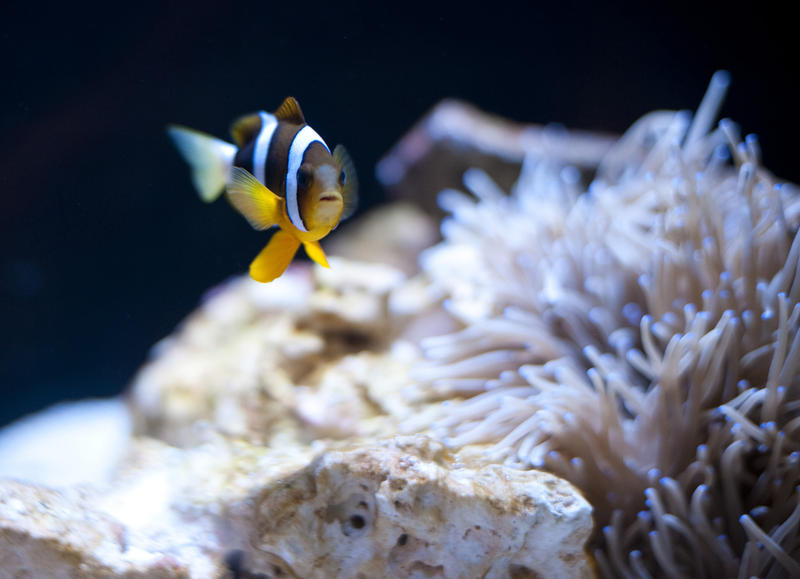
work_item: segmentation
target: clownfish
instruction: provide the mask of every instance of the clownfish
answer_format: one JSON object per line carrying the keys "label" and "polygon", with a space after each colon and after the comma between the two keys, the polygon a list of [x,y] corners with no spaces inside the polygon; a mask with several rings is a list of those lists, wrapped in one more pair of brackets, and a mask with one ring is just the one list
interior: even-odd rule
{"label": "clownfish", "polygon": [[328,268],[327,259],[318,241],[354,212],[357,200],[357,179],[350,156],[340,144],[331,152],[325,141],[308,125],[296,99],[288,96],[274,113],[260,112],[242,117],[231,126],[234,145],[183,126],[171,125],[167,129],[170,137],[192,170],[192,179],[202,199],[207,202],[215,201],[225,190],[231,203],[255,229],[263,231],[276,225],[278,229],[250,266],[250,276],[257,281],[267,283],[277,278],[286,270],[302,242],[308,256],[318,264]]}

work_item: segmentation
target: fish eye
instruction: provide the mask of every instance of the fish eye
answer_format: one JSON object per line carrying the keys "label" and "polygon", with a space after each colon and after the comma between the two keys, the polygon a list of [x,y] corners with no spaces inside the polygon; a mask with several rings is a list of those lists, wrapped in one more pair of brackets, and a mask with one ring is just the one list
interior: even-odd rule
{"label": "fish eye", "polygon": [[297,177],[297,184],[300,189],[307,189],[311,185],[313,178],[311,171],[304,167],[302,167],[298,170]]}
{"label": "fish eye", "polygon": [[343,169],[340,171],[339,178],[339,183],[340,185],[344,185],[346,180],[346,175],[344,170]]}

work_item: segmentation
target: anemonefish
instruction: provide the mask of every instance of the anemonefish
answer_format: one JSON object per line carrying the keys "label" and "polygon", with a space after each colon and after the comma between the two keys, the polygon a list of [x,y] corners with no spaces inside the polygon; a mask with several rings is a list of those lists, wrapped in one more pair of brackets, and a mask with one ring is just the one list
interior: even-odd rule
{"label": "anemonefish", "polygon": [[240,118],[232,126],[231,131],[235,145],[185,127],[174,125],[168,126],[168,133],[191,168],[193,181],[202,199],[207,202],[215,201],[225,189],[230,201],[255,229],[264,230],[274,226],[279,228],[249,267],[251,277],[260,282],[270,282],[283,274],[302,243],[309,258],[328,268],[327,260],[318,240],[324,237],[354,211],[357,199],[357,179],[351,159],[341,144],[331,152],[324,140],[306,122],[297,100],[289,96],[274,113],[260,112]]}

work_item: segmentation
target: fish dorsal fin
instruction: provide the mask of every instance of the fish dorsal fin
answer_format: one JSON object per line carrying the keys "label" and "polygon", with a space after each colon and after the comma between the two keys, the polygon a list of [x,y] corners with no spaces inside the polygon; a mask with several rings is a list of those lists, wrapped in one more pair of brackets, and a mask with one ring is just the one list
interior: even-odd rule
{"label": "fish dorsal fin", "polygon": [[252,141],[256,138],[261,127],[261,117],[258,112],[238,118],[232,125],[230,131],[237,146],[241,147]]}
{"label": "fish dorsal fin", "polygon": [[290,96],[286,98],[274,114],[278,120],[298,124],[307,124],[299,104],[295,98]]}

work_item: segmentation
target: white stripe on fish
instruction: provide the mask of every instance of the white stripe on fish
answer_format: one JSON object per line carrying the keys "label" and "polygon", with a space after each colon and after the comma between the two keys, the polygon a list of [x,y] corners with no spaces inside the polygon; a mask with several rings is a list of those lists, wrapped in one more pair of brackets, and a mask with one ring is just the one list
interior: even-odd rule
{"label": "white stripe on fish", "polygon": [[303,232],[308,231],[301,217],[298,204],[297,189],[297,173],[302,163],[306,151],[313,142],[320,142],[329,153],[330,151],[327,145],[317,132],[306,124],[295,136],[290,146],[286,178],[286,200],[288,215],[293,225]]}
{"label": "white stripe on fish", "polygon": [[253,159],[253,163],[254,175],[259,182],[265,185],[265,167],[270,144],[275,131],[278,125],[278,120],[274,115],[261,111],[259,114],[262,120],[262,126],[257,138],[254,150]]}

